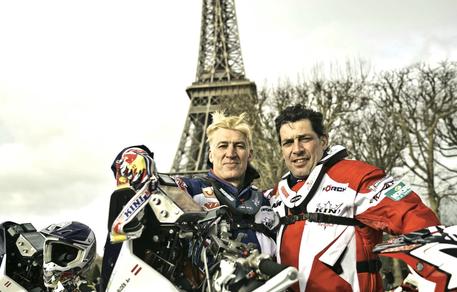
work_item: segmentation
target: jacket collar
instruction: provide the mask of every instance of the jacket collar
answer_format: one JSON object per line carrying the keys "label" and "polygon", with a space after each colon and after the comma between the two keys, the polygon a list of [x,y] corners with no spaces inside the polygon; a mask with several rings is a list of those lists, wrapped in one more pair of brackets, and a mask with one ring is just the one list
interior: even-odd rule
{"label": "jacket collar", "polygon": [[222,184],[223,184],[225,188],[231,192],[229,193],[235,194],[239,194],[243,193],[245,189],[249,188],[254,180],[260,177],[260,176],[257,170],[249,163],[248,163],[245,175],[244,180],[240,185],[238,188],[234,186],[225,180],[215,175],[212,169],[209,170],[208,175],[209,177],[213,178]]}

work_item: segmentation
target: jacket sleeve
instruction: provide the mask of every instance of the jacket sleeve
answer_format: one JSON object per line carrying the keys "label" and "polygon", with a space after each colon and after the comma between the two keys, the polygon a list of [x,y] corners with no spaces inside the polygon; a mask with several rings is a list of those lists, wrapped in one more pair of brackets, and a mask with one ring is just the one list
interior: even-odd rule
{"label": "jacket sleeve", "polygon": [[379,169],[374,169],[365,176],[361,181],[355,198],[356,202],[355,218],[372,228],[393,234],[402,234],[407,233],[427,227],[441,224],[433,211],[424,204],[418,194],[413,191],[409,185],[399,180],[395,180],[391,177],[385,175],[383,171]]}

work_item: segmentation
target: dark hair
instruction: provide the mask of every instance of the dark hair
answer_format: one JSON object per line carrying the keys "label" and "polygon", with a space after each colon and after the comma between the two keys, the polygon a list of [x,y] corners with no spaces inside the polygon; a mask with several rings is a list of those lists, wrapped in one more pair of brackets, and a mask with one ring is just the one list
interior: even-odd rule
{"label": "dark hair", "polygon": [[322,113],[309,109],[305,108],[302,104],[295,104],[297,105],[290,106],[284,109],[275,120],[275,124],[276,130],[278,137],[280,143],[281,141],[280,134],[280,130],[281,126],[285,124],[302,120],[307,119],[311,122],[312,130],[320,137],[326,135],[325,128],[323,124],[323,117]]}

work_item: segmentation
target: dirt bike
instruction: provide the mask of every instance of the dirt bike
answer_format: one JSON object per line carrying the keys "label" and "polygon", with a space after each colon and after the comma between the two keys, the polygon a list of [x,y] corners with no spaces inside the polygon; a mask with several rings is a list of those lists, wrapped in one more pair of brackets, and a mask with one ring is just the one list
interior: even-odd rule
{"label": "dirt bike", "polygon": [[7,221],[0,224],[0,292],[15,292],[30,291],[34,292],[45,291],[43,283],[43,274],[42,269],[44,236],[33,227],[31,223],[19,224]]}
{"label": "dirt bike", "polygon": [[381,256],[396,258],[401,260],[407,264],[411,273],[406,279],[405,284],[394,291],[414,291],[415,288],[419,291],[457,291],[457,225],[448,227],[442,226],[438,226],[430,227],[407,234],[396,237],[387,242],[376,245],[373,251]]}
{"label": "dirt bike", "polygon": [[[112,225],[111,242],[122,242],[122,247],[109,281],[106,291],[147,291],[151,289],[165,291],[264,291],[283,291],[298,280],[297,269],[278,264],[267,255],[260,253],[253,244],[242,243],[242,232],[236,238],[232,238],[230,214],[225,207],[205,211],[186,193],[174,185],[169,177],[159,175],[156,182],[149,181],[130,199]],[[156,234],[151,236],[151,242],[156,244],[156,250],[148,251],[141,256],[134,251],[133,244],[142,234],[145,225],[133,224],[137,227],[132,228],[129,224],[148,208],[152,211],[157,224],[153,226]],[[191,285],[183,285],[183,280]],[[152,183],[156,184],[151,192]]]}

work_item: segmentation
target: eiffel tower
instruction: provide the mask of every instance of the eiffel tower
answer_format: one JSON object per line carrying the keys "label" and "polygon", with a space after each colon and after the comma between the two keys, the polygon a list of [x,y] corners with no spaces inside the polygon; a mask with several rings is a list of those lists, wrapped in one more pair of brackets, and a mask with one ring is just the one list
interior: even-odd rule
{"label": "eiffel tower", "polygon": [[172,174],[189,174],[206,172],[208,168],[207,163],[209,147],[206,140],[206,128],[211,122],[211,113],[220,108],[221,103],[227,103],[236,98],[244,98],[249,99],[256,96],[256,84],[245,78],[244,66],[242,58],[234,0],[203,0],[201,30],[199,52],[196,77],[196,81],[186,89],[187,94],[190,99],[190,106],[180,141],[171,170]]}

